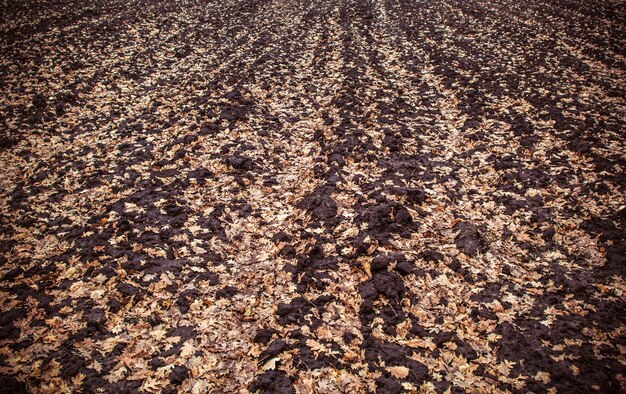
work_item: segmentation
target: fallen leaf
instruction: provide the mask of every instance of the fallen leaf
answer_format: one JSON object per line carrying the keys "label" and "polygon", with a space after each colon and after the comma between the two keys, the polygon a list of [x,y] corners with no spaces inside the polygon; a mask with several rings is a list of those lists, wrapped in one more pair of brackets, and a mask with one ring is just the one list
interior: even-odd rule
{"label": "fallen leaf", "polygon": [[389,373],[396,378],[401,379],[403,379],[407,377],[409,373],[409,369],[407,367],[401,366],[395,366],[391,367],[386,368]]}

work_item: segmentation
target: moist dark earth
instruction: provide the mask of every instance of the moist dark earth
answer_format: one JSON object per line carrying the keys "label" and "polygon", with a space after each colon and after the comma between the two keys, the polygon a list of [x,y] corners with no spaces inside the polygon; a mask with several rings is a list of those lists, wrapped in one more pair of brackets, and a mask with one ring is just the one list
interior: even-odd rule
{"label": "moist dark earth", "polygon": [[411,0],[31,1],[3,0],[0,9],[0,392],[75,393],[394,393],[407,392],[618,393],[626,391],[626,5],[623,0]]}

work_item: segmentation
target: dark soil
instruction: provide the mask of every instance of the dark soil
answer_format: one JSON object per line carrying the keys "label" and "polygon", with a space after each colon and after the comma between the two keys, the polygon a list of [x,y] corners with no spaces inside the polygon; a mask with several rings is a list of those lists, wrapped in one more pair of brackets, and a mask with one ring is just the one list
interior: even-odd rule
{"label": "dark soil", "polygon": [[626,8],[623,1],[352,0],[276,1],[22,1],[8,0],[0,6],[0,392],[299,393],[501,392],[626,393],[626,138]]}

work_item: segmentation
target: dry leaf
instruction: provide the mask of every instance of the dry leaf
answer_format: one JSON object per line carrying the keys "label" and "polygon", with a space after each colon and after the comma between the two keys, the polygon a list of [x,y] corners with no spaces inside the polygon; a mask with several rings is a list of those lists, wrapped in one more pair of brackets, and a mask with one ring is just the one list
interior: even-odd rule
{"label": "dry leaf", "polygon": [[407,377],[409,373],[409,369],[407,367],[401,366],[391,366],[393,367],[388,367],[386,368],[389,373],[396,378],[401,379],[403,379]]}

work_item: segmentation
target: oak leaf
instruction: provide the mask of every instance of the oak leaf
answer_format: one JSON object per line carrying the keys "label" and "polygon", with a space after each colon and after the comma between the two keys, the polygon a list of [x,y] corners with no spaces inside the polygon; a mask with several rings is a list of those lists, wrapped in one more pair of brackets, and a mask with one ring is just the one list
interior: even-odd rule
{"label": "oak leaf", "polygon": [[394,377],[399,379],[403,379],[407,377],[409,373],[409,369],[407,367],[401,366],[395,366],[391,367],[386,368],[389,373]]}

